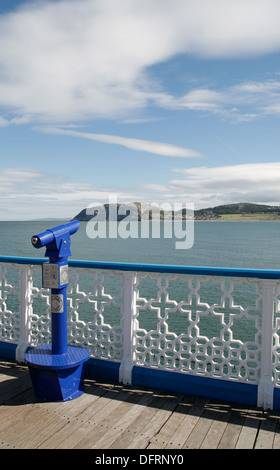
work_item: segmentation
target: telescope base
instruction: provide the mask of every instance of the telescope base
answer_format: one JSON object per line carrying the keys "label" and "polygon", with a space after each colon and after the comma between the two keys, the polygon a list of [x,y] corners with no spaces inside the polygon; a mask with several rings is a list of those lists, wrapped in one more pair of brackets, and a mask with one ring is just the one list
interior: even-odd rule
{"label": "telescope base", "polygon": [[83,394],[84,390],[84,372],[83,368],[84,362],[88,360],[90,355],[88,350],[73,346],[68,346],[67,353],[58,355],[52,354],[52,345],[44,345],[33,349],[25,354],[25,359],[27,362],[34,392],[39,399],[46,401],[68,401],[76,398]]}

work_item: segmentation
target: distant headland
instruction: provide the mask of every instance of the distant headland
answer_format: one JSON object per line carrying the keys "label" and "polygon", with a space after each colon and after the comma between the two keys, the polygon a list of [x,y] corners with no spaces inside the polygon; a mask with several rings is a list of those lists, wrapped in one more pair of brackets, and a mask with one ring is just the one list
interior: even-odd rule
{"label": "distant headland", "polygon": [[280,220],[280,206],[271,206],[262,204],[244,203],[236,203],[230,204],[217,206],[212,208],[201,209],[194,211],[194,216],[195,220],[210,220],[233,221],[253,221],[251,220],[267,221]]}
{"label": "distant headland", "polygon": [[[98,220],[109,220],[110,213],[110,220],[115,220],[120,221],[129,216],[129,220],[152,220],[156,219],[163,220],[181,220],[188,219],[191,213],[184,207],[180,211],[168,210],[164,210],[163,208],[139,202],[112,205],[106,204],[84,209],[75,216],[72,220],[88,221],[93,219],[98,216]],[[235,203],[200,209],[194,211],[194,220],[231,221],[280,221],[280,206],[271,206],[262,204],[244,203]]]}

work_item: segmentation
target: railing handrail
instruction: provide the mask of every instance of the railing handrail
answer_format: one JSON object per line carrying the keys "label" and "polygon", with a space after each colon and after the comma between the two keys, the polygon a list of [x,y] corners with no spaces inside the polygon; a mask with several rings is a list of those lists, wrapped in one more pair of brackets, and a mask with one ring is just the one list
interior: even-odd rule
{"label": "railing handrail", "polygon": [[[99,269],[121,271],[148,272],[179,274],[205,275],[214,276],[239,277],[266,279],[280,279],[280,270],[255,269],[243,268],[212,267],[206,266],[165,265],[159,264],[129,263],[98,261],[76,260],[69,260],[68,264],[71,267],[92,268]],[[0,256],[0,262],[18,264],[41,265],[47,261],[47,258],[37,258],[8,256]]]}

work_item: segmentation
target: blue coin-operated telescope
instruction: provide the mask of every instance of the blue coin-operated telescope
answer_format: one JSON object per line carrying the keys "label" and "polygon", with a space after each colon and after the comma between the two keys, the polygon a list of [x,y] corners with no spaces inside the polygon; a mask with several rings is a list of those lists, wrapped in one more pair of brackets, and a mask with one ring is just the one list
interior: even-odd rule
{"label": "blue coin-operated telescope", "polygon": [[89,350],[67,344],[67,297],[68,275],[68,256],[72,256],[70,249],[71,241],[70,236],[76,233],[79,228],[80,222],[74,221],[69,223],[55,227],[32,237],[31,242],[35,248],[47,247],[45,256],[49,257],[49,263],[43,263],[42,272],[43,288],[51,288],[52,340],[51,344],[36,347],[25,354],[35,394],[44,400],[57,401],[64,401],[76,398],[83,393],[83,365],[89,358]]}

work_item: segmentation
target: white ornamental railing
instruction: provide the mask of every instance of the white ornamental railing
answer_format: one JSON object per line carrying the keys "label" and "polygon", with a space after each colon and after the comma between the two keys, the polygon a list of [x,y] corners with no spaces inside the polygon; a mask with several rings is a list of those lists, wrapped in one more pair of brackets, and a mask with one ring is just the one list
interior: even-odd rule
{"label": "white ornamental railing", "polygon": [[[280,271],[132,264],[78,261],[70,260],[69,265],[68,306],[68,343],[88,348],[93,359],[119,364],[119,381],[131,384],[134,367],[138,367],[140,371],[149,370],[151,374],[161,371],[181,374],[184,380],[195,377],[207,378],[234,383],[257,386],[257,405],[266,408],[273,408],[275,390],[280,389],[280,345],[279,341],[280,325]],[[45,259],[0,257],[0,341],[3,347],[9,343],[15,345],[16,361],[23,362],[26,348],[51,342],[51,324],[50,291],[42,287],[41,276],[41,266]]]}

